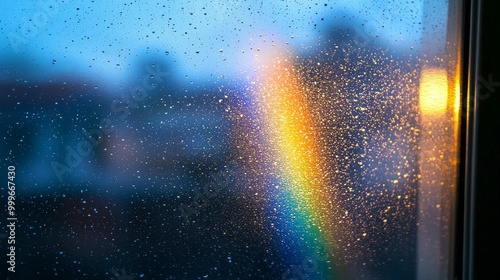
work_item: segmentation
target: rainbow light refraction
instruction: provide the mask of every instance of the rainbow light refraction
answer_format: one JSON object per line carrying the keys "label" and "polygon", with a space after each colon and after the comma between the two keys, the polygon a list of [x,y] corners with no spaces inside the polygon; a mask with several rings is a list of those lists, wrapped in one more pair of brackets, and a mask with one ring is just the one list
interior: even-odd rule
{"label": "rainbow light refraction", "polygon": [[[276,188],[273,203],[278,209],[280,218],[278,222],[283,238],[284,255],[303,266],[303,272],[299,271],[295,274],[306,273],[309,279],[335,279],[339,272],[333,260],[334,252],[332,245],[335,235],[331,222],[332,210],[334,206],[331,192],[326,179],[328,173],[319,140],[320,136],[306,99],[307,90],[303,88],[298,71],[288,59],[283,57],[266,60],[260,71],[260,82],[255,98],[265,126],[263,131],[265,140],[270,147],[272,162],[269,163]],[[317,256],[322,253],[322,257]]]}

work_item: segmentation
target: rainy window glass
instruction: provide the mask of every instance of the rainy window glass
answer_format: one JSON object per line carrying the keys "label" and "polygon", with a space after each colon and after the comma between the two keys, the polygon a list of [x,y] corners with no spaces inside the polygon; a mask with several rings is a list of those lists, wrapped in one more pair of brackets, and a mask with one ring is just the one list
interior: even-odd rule
{"label": "rainy window glass", "polygon": [[1,166],[4,183],[1,188],[2,211],[0,239],[3,279],[450,279],[453,268],[460,108],[461,6],[460,1],[293,1],[79,1],[43,0],[39,1],[3,1],[0,5],[0,90]]}

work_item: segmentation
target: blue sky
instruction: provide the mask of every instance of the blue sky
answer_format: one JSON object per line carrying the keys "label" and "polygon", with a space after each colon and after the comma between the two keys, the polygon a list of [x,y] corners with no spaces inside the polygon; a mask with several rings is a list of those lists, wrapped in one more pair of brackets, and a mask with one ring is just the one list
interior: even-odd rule
{"label": "blue sky", "polygon": [[[376,1],[319,1],[179,1],[71,1],[42,0],[38,1],[14,1],[1,3],[0,39],[1,61],[4,66],[18,64],[23,61],[29,64],[29,69],[23,69],[24,76],[19,79],[43,80],[49,76],[68,75],[91,77],[110,85],[120,85],[126,83],[142,57],[147,54],[162,58],[176,67],[177,78],[192,80],[195,84],[217,81],[221,76],[241,78],[253,72],[251,60],[277,45],[284,46],[294,54],[298,55],[316,51],[321,45],[322,36],[330,29],[341,24],[351,24],[370,33],[379,45],[397,51],[419,51],[422,46],[422,1],[413,1],[409,3],[400,3]],[[9,79],[18,78],[13,72],[3,77]],[[441,13],[447,9],[433,12]]]}

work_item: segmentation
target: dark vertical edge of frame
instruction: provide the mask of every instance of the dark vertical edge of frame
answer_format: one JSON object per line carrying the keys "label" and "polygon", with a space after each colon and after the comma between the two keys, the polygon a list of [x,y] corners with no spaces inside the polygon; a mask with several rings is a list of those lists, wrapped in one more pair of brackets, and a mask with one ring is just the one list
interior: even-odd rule
{"label": "dark vertical edge of frame", "polygon": [[479,26],[480,34],[478,48],[479,52],[476,77],[476,108],[477,129],[475,133],[477,141],[475,147],[477,151],[475,161],[474,191],[472,221],[473,238],[471,244],[473,244],[473,270],[472,275],[475,280],[498,278],[500,273],[499,258],[500,247],[498,223],[500,214],[500,150],[499,146],[500,140],[500,73],[499,69],[500,62],[499,43],[500,29],[499,22],[500,0],[482,0],[479,12]]}
{"label": "dark vertical edge of frame", "polygon": [[479,75],[479,59],[480,25],[481,0],[466,0],[463,4],[463,52],[462,69],[464,69],[462,76],[462,90],[463,94],[462,98],[461,111],[464,115],[461,119],[462,121],[460,137],[461,154],[460,159],[460,173],[458,188],[457,218],[456,225],[457,233],[455,242],[456,246],[455,265],[454,279],[473,279],[474,271],[474,218],[476,189],[475,182],[477,158],[477,125],[478,121],[476,96],[477,92],[477,79]]}
{"label": "dark vertical edge of frame", "polygon": [[466,251],[464,246],[465,242],[465,202],[466,168],[467,140],[468,118],[469,94],[468,90],[469,52],[470,26],[471,2],[474,0],[462,0],[462,24],[461,29],[462,35],[461,48],[462,46],[461,61],[462,72],[460,73],[462,82],[461,87],[461,103],[460,118],[461,122],[460,127],[460,143],[459,174],[457,186],[456,206],[455,227],[455,237],[454,241],[455,247],[455,251],[453,263],[453,279],[464,279],[463,275],[466,271],[465,266],[465,255]]}

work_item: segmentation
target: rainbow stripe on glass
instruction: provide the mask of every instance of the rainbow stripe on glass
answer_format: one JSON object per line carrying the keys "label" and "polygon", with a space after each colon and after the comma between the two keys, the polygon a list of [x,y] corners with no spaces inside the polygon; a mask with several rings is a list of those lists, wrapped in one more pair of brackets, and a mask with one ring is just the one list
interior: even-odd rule
{"label": "rainbow stripe on glass", "polygon": [[291,268],[284,275],[285,279],[294,279],[293,277],[316,279],[335,279],[339,272],[334,261],[336,257],[332,241],[336,240],[331,218],[335,206],[331,187],[326,183],[328,174],[321,148],[320,136],[305,96],[306,92],[301,82],[299,73],[293,66],[292,62],[283,56],[266,60],[260,67],[259,83],[254,96],[263,126],[264,138],[270,154],[268,159],[271,181],[269,188],[271,189],[270,214],[272,225],[280,233],[275,236],[279,241],[284,258]]}

